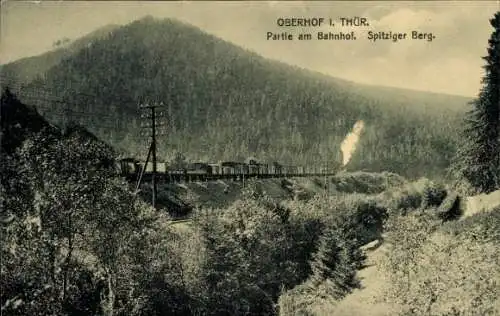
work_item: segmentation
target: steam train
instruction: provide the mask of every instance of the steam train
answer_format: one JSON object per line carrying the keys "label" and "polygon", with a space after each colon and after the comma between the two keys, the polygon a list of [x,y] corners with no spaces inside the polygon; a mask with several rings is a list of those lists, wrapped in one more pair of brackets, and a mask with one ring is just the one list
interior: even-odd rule
{"label": "steam train", "polygon": [[[298,166],[283,165],[276,162],[268,163],[260,163],[255,160],[249,160],[245,163],[241,162],[227,161],[216,163],[195,162],[185,163],[180,166],[170,166],[166,163],[160,162],[156,162],[156,174],[158,178],[170,182],[218,179],[238,179],[254,177],[259,178],[288,177],[312,176],[317,175],[324,175],[328,173],[325,168]],[[117,169],[120,175],[128,179],[133,180],[138,179],[141,173],[146,182],[152,176],[153,170],[153,164],[149,161],[146,167],[144,162],[131,158],[125,158],[117,161]]]}

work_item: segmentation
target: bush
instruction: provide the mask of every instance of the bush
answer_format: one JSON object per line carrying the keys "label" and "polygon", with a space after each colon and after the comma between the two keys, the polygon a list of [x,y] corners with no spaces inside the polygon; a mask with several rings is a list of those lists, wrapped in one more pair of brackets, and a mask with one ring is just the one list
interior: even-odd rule
{"label": "bush", "polygon": [[437,214],[440,219],[444,222],[458,219],[463,213],[461,202],[462,204],[462,200],[459,195],[455,192],[450,192],[441,204],[437,209]]}
{"label": "bush", "polygon": [[306,282],[290,290],[285,292],[280,296],[278,304],[279,304],[279,316],[294,316],[298,315],[303,316],[311,316],[315,315],[315,307],[325,305],[327,304],[331,306],[335,305],[335,301],[328,293],[327,295],[329,285],[327,282],[314,286],[308,280]]}
{"label": "bush", "polygon": [[433,182],[425,178],[422,178],[417,181],[410,183],[399,188],[382,193],[379,197],[381,202],[391,213],[398,214],[405,214],[409,211],[419,209],[421,210],[438,206],[443,202],[447,195],[447,190],[443,185]]}
{"label": "bush", "polygon": [[440,232],[432,235],[418,253],[415,259],[417,264],[413,268],[414,280],[411,289],[410,311],[416,315],[430,314],[435,315],[499,315],[500,276],[498,269],[500,263],[498,259],[498,244],[492,243],[481,243],[472,239],[453,238],[449,235]]}
{"label": "bush", "polygon": [[51,250],[44,237],[26,230],[21,223],[15,221],[10,225],[6,227],[10,230],[2,233],[2,250],[1,281],[0,286],[2,315],[5,313],[9,315],[56,315],[54,314],[66,315],[60,300],[60,293],[55,283],[54,277],[49,268],[51,265]]}
{"label": "bush", "polygon": [[447,195],[447,190],[443,185],[432,182],[425,182],[424,184],[422,202],[420,208],[425,209],[439,206],[443,202]]}
{"label": "bush", "polygon": [[[120,272],[117,278],[122,280],[117,291],[122,302],[121,308],[117,311],[119,315],[187,315],[197,308],[196,298],[203,297],[203,287],[193,279],[198,278],[198,267],[202,265],[195,259],[203,260],[203,250],[199,246],[199,242],[191,232],[176,232],[160,217],[154,222],[144,227],[140,233],[133,235],[129,242],[129,247],[122,257],[120,263]],[[195,256],[192,251],[198,252]]]}
{"label": "bush", "polygon": [[460,238],[466,240],[477,240],[485,243],[487,242],[496,243],[500,242],[500,207],[489,212],[478,213],[459,221],[451,221],[443,225],[442,231],[456,238]]}
{"label": "bush", "polygon": [[498,272],[499,261],[498,252],[500,217],[497,212],[479,214],[462,221],[448,222],[441,226],[439,220],[430,213],[422,212],[397,217],[389,221],[388,241],[392,243],[392,249],[381,264],[392,282],[386,294],[386,300],[404,305],[407,315],[499,315],[500,276]]}
{"label": "bush", "polygon": [[387,172],[377,173],[372,173],[359,171],[350,173],[342,172],[334,176],[331,180],[338,192],[351,193],[376,194],[380,193],[394,186],[401,186],[406,182],[404,178],[396,174]]}
{"label": "bush", "polygon": [[440,222],[431,214],[423,212],[414,212],[405,216],[401,215],[390,217],[385,226],[386,230],[386,241],[391,245],[390,254],[381,263],[381,267],[389,276],[393,286],[386,294],[388,299],[404,305],[411,303],[411,285],[416,282],[412,272],[416,264],[416,255],[419,250],[424,244],[431,233],[436,230]]}
{"label": "bush", "polygon": [[202,314],[215,315],[237,315],[242,314],[267,315],[275,313],[274,305],[282,288],[290,288],[299,283],[302,272],[298,271],[299,265],[296,261],[297,257],[292,238],[283,217],[273,209],[268,209],[256,200],[246,199],[237,202],[222,213],[200,216],[197,220],[207,251],[206,260],[203,264],[203,278],[208,287],[208,304]]}
{"label": "bush", "polygon": [[361,246],[380,237],[383,227],[388,215],[387,210],[374,199],[361,195],[347,195],[337,199],[330,205],[328,213],[325,217],[325,221],[334,227],[346,234],[348,238],[354,240],[357,247]]}

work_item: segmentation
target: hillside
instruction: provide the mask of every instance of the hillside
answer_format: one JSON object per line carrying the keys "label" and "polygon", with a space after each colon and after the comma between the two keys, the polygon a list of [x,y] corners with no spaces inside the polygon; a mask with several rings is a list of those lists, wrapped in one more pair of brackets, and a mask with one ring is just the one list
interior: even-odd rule
{"label": "hillside", "polygon": [[55,135],[59,135],[59,130],[47,122],[33,107],[23,104],[14,96],[8,88],[1,96],[0,105],[1,146],[2,156],[5,154],[8,155],[12,154],[21,146],[24,141],[32,136],[32,135],[43,131],[49,134]]}
{"label": "hillside", "polygon": [[70,120],[78,121],[128,154],[144,157],[147,149],[145,140],[140,135],[140,113],[137,106],[142,102],[159,100],[168,105],[164,112],[169,117],[166,136],[160,137],[160,158],[169,159],[175,151],[182,151],[188,159],[213,161],[224,160],[241,160],[251,156],[264,160],[295,164],[324,164],[326,159],[338,163],[340,159],[340,143],[356,121],[364,119],[366,128],[358,149],[348,167],[352,170],[380,171],[388,170],[412,177],[425,175],[440,176],[453,153],[457,129],[468,98],[447,96],[396,89],[363,86],[269,60],[205,33],[194,27],[172,20],[158,20],[148,17],[116,29],[54,65],[22,91],[20,98],[31,104],[35,104],[48,119],[58,124],[64,124]]}
{"label": "hillside", "polygon": [[2,76],[2,83],[6,85],[10,85],[14,87],[20,83],[29,83],[38,76],[44,73],[52,67],[84,48],[90,45],[94,41],[102,38],[107,34],[118,27],[118,25],[108,25],[92,32],[76,40],[67,42],[62,42],[58,47],[51,51],[42,54],[38,56],[29,57],[20,59],[5,65],[0,65],[0,72]]}

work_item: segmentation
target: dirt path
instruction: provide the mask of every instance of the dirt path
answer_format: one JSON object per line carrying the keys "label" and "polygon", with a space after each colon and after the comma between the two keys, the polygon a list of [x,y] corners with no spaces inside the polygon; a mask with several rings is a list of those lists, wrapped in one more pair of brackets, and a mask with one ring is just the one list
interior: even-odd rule
{"label": "dirt path", "polygon": [[366,263],[367,267],[359,271],[358,274],[363,288],[354,290],[353,293],[347,296],[335,306],[332,315],[339,316],[378,316],[397,315],[397,306],[385,303],[377,302],[377,299],[380,299],[384,292],[384,289],[388,286],[390,281],[386,279],[384,275],[376,264],[380,262],[380,260],[391,247],[385,243],[375,249],[371,250],[366,250],[367,258]]}

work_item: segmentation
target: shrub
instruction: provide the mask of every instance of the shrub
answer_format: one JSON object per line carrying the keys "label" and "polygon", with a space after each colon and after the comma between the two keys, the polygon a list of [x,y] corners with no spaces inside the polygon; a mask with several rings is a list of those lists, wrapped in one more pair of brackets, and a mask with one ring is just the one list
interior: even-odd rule
{"label": "shrub", "polygon": [[456,192],[450,192],[441,204],[437,209],[437,214],[439,218],[445,222],[448,221],[457,219],[461,216],[463,212],[461,203],[461,199]]}
{"label": "shrub", "polygon": [[500,207],[489,212],[478,213],[459,221],[451,221],[443,225],[442,230],[444,232],[455,238],[460,238],[466,240],[477,240],[483,242],[489,242],[496,243],[500,242]]}
{"label": "shrub", "polygon": [[392,187],[401,185],[406,182],[404,178],[396,174],[387,172],[377,173],[372,173],[359,171],[350,173],[342,172],[334,176],[331,180],[338,192],[351,193],[376,194],[380,193]]}
{"label": "shrub", "polygon": [[361,195],[347,195],[338,198],[330,205],[328,213],[325,216],[325,221],[343,233],[347,234],[347,237],[353,239],[358,247],[380,237],[383,229],[383,225],[387,217],[387,210],[374,199]]}
{"label": "shrub", "polygon": [[119,266],[119,274],[117,278],[121,280],[117,292],[122,303],[121,308],[117,311],[119,315],[181,315],[192,314],[192,310],[198,307],[194,300],[203,295],[203,287],[194,280],[197,276],[197,267],[202,265],[189,259],[196,259],[192,252],[196,250],[200,260],[203,260],[203,253],[196,243],[196,238],[189,232],[178,232],[171,229],[164,221],[165,219],[160,217],[154,222],[144,226],[140,232],[132,236],[129,241],[129,246],[121,258]]}
{"label": "shrub", "polygon": [[393,285],[386,294],[389,299],[403,305],[411,302],[411,285],[415,282],[413,273],[412,272],[416,264],[416,254],[429,236],[438,226],[440,222],[431,214],[424,212],[414,212],[405,216],[401,215],[389,217],[385,226],[387,233],[386,241],[391,245],[391,254],[384,258],[381,264],[382,269],[388,274]]}
{"label": "shrub", "polygon": [[221,315],[232,314],[252,314],[267,315],[275,313],[274,306],[282,287],[289,288],[299,283],[301,274],[298,268],[293,241],[289,236],[290,232],[278,213],[268,209],[257,201],[250,199],[246,199],[237,202],[223,212],[214,217],[213,213],[206,217],[201,216],[198,221],[207,252],[203,278],[208,286],[208,304],[203,313]]}
{"label": "shrub", "polygon": [[15,315],[53,315],[57,314],[66,315],[60,300],[60,292],[56,285],[54,272],[50,270],[52,253],[45,237],[38,234],[33,234],[22,225],[18,220],[7,226],[7,235],[3,230],[2,249],[1,281],[0,286],[2,314]]}
{"label": "shrub", "polygon": [[331,297],[329,288],[331,287],[330,282],[324,282],[318,285],[313,286],[310,281],[306,281],[306,282],[290,290],[283,293],[280,297],[278,302],[279,306],[279,316],[294,316],[298,315],[303,316],[311,316],[316,315],[315,311],[317,306],[324,306],[326,305],[331,306],[335,305],[335,300]]}
{"label": "shrub", "polygon": [[390,212],[396,214],[405,214],[409,211],[419,209],[423,210],[432,207],[436,207],[440,205],[447,196],[447,191],[443,185],[431,181],[425,178],[422,178],[417,181],[405,185],[401,187],[383,193],[379,195],[379,199],[384,206],[387,207]]}
{"label": "shrub", "polygon": [[421,212],[397,217],[388,221],[388,240],[392,246],[391,251],[383,261],[382,266],[392,282],[386,294],[386,300],[405,305],[406,315],[498,315],[500,283],[498,248],[500,217],[498,211],[476,215],[461,221],[450,221],[441,226],[439,220],[431,213]]}
{"label": "shrub", "polygon": [[310,308],[324,299],[321,294],[318,288],[311,286],[310,282],[306,282],[301,284],[290,290],[284,292],[279,298],[278,304],[279,306],[279,315],[282,316],[300,315],[301,316],[313,316],[314,314]]}
{"label": "shrub", "polygon": [[422,201],[421,208],[426,209],[432,207],[437,207],[443,202],[447,195],[447,190],[443,185],[432,182],[425,182],[424,184]]}
{"label": "shrub", "polygon": [[455,238],[449,235],[439,232],[432,235],[417,254],[416,259],[416,264],[413,269],[414,278],[417,282],[412,283],[410,301],[410,311],[416,315],[430,314],[435,315],[496,315],[500,313],[499,305],[500,281],[498,251],[498,245],[490,242],[482,243],[472,239]]}

